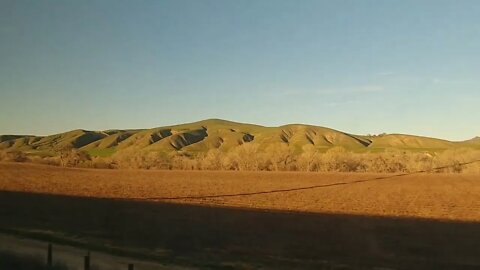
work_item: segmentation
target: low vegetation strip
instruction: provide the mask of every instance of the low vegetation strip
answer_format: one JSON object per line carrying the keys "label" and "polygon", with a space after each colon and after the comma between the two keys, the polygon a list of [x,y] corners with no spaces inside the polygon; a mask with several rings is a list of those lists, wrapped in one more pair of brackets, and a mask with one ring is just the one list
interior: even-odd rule
{"label": "low vegetation strip", "polygon": [[[477,174],[424,174],[406,175],[393,181],[365,181],[381,177],[389,177],[393,174],[323,173],[289,172],[243,172],[219,171],[104,170],[65,168],[31,164],[11,163],[0,163],[0,190],[68,195],[73,196],[127,199],[185,197],[175,201],[181,203],[217,205],[252,208],[316,212],[342,213],[366,215],[395,216],[474,221],[480,221],[480,182]],[[346,184],[323,188],[244,196],[201,198],[196,199],[190,197],[203,197],[210,194],[234,194],[283,189],[296,189],[312,186],[329,185],[337,183],[352,183],[356,181],[364,181],[353,185]]]}
{"label": "low vegetation strip", "polygon": [[322,152],[310,145],[304,148],[299,152],[285,144],[280,144],[261,150],[260,145],[249,143],[233,148],[226,152],[216,149],[212,149],[205,153],[199,153],[193,154],[181,151],[164,154],[156,152],[129,151],[117,153],[109,157],[91,157],[85,152],[74,149],[68,149],[61,152],[59,156],[51,157],[28,156],[22,152],[0,152],[0,161],[37,163],[67,167],[96,168],[123,169],[178,170],[222,170],[245,171],[300,171],[315,172],[410,173],[418,171],[461,173],[480,173],[480,164],[470,164],[466,166],[460,166],[471,161],[480,159],[480,151],[467,148],[445,150],[440,152],[412,151],[392,149],[376,153],[371,152],[363,153],[356,153],[341,147],[334,147]]}

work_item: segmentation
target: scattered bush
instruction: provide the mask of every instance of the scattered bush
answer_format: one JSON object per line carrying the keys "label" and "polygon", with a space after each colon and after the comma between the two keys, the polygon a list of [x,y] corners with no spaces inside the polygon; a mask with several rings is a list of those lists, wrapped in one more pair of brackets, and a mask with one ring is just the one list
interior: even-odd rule
{"label": "scattered bush", "polygon": [[1,152],[0,153],[0,161],[15,162],[27,162],[28,160],[28,159],[25,153],[20,151],[3,151]]}
{"label": "scattered bush", "polygon": [[333,147],[323,153],[313,145],[305,145],[298,155],[293,148],[285,143],[274,144],[261,151],[259,145],[254,143],[246,143],[225,151],[213,148],[204,154],[195,154],[179,151],[170,153],[148,152],[133,149],[124,151],[119,151],[110,157],[91,157],[84,152],[71,148],[61,150],[57,157],[44,157],[32,156],[28,157],[23,153],[18,151],[8,152],[0,152],[0,161],[31,162],[52,165],[71,167],[83,167],[109,169],[158,169],[181,170],[230,170],[253,171],[296,171],[319,172],[361,172],[384,173],[405,173],[423,171],[434,171],[444,173],[480,173],[480,163],[465,165],[464,163],[480,159],[480,151],[471,149],[452,149],[437,153],[423,152],[416,152],[394,149],[389,149],[379,153],[352,153],[341,147]]}

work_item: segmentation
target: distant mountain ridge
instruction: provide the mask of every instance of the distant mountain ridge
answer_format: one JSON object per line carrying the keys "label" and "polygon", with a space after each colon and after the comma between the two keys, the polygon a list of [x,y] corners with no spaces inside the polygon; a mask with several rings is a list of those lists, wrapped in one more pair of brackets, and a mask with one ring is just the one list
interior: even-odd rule
{"label": "distant mountain ridge", "polygon": [[457,142],[433,138],[400,134],[388,134],[373,136],[352,134],[324,127],[300,124],[292,124],[276,127],[268,127],[252,124],[240,123],[219,119],[209,119],[191,123],[147,129],[91,131],[79,129],[47,136],[15,135],[0,135],[0,150],[19,150],[30,154],[47,155],[54,155],[60,150],[66,147],[70,147],[88,152],[94,156],[107,156],[120,151],[152,151],[166,153],[177,151],[193,153],[201,153],[216,148],[225,151],[244,143],[258,143],[261,150],[275,143],[286,143],[300,153],[305,145],[311,145],[321,151],[326,151],[331,148],[338,146],[354,152],[381,151],[391,148],[418,151],[440,151],[448,149],[465,147],[480,149],[480,138],[478,137],[467,141]]}

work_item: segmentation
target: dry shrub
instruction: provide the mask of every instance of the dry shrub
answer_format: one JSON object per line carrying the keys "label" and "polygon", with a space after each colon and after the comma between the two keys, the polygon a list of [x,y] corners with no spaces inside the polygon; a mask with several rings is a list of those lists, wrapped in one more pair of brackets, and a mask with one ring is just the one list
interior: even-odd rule
{"label": "dry shrub", "polygon": [[185,153],[175,152],[169,155],[170,167],[170,169],[179,170],[192,170],[201,169],[201,161],[195,158],[190,156]]}
{"label": "dry shrub", "polygon": [[52,157],[46,156],[48,157],[35,156],[31,156],[30,158],[30,162],[38,164],[48,165],[53,166],[60,166],[61,164],[59,157]]}
{"label": "dry shrub", "polygon": [[112,169],[116,168],[115,165],[114,161],[110,158],[94,157],[91,160],[91,166],[92,168],[103,169]]}
{"label": "dry shrub", "polygon": [[215,170],[268,171],[294,171],[351,172],[394,173],[405,173],[423,171],[431,171],[436,167],[458,165],[438,171],[442,172],[480,172],[480,166],[476,165],[466,166],[460,166],[461,163],[480,158],[480,152],[468,149],[450,150],[435,154],[424,152],[410,152],[402,150],[390,149],[380,153],[352,153],[341,147],[333,147],[323,154],[318,151],[313,145],[304,146],[302,153],[295,155],[293,149],[286,144],[273,145],[260,152],[258,144],[250,143],[245,143],[224,153],[218,149],[213,149],[204,154],[193,155],[181,152],[174,152],[164,158],[155,153],[146,154],[141,152],[122,152],[114,157],[114,164],[119,168],[162,169],[187,170]]}
{"label": "dry shrub", "polygon": [[348,172],[365,171],[365,166],[362,161],[357,155],[347,151],[344,147],[333,147],[323,154],[320,154],[318,158],[319,160],[319,166],[318,166],[321,171],[338,172]]}
{"label": "dry shrub", "polygon": [[302,147],[302,153],[297,157],[296,162],[296,167],[298,170],[305,171],[320,171],[319,153],[317,149],[312,145],[311,144]]}
{"label": "dry shrub", "polygon": [[18,151],[14,150],[16,151],[1,151],[0,154],[0,159],[1,161],[14,162],[25,162],[29,161],[29,160],[24,152]]}
{"label": "dry shrub", "polygon": [[224,154],[218,149],[210,149],[205,156],[199,156],[199,160],[200,166],[202,170],[220,170],[224,169]]}
{"label": "dry shrub", "polygon": [[139,154],[139,152],[133,149],[129,149],[124,151],[118,152],[112,155],[112,160],[115,167],[121,169],[138,169],[142,168],[145,164],[144,162],[145,160],[143,156]]}
{"label": "dry shrub", "polygon": [[129,150],[117,152],[112,157],[108,159],[104,159],[106,163],[110,163],[110,167],[118,168],[123,169],[170,169],[169,164],[161,154],[157,152],[147,152],[133,149],[129,149]]}
{"label": "dry shrub", "polygon": [[229,159],[230,163],[228,167],[236,170],[249,171],[255,171],[259,170],[261,162],[261,158],[258,151],[259,147],[258,144],[250,143],[245,143],[232,149],[229,153]]}
{"label": "dry shrub", "polygon": [[294,170],[295,168],[294,164],[295,160],[294,149],[289,146],[288,144],[284,143],[276,143],[278,144],[273,144],[266,149],[265,157],[265,161],[271,164],[272,170],[277,171]]}
{"label": "dry shrub", "polygon": [[90,157],[87,153],[83,151],[79,151],[75,149],[70,149],[72,150],[66,151],[61,153],[60,158],[60,162],[61,166],[66,167],[89,167],[90,161]]}
{"label": "dry shrub", "polygon": [[462,164],[475,160],[480,160],[480,151],[468,148],[446,150],[438,153],[424,152],[414,152],[403,150],[391,149],[378,153],[353,153],[341,147],[333,147],[323,154],[313,145],[307,145],[303,147],[301,153],[295,154],[294,149],[287,143],[279,143],[260,150],[259,145],[249,142],[230,149],[229,151],[222,151],[218,149],[212,149],[204,154],[195,154],[179,151],[169,153],[149,152],[136,149],[131,149],[117,152],[110,157],[91,157],[86,153],[70,147],[61,150],[58,156],[53,157],[27,156],[22,151],[0,151],[0,161],[30,162],[42,164],[71,167],[82,167],[108,169],[118,168],[123,169],[159,169],[182,170],[230,170],[253,171],[291,171],[326,172],[361,172],[384,173],[406,173],[424,171],[446,173],[480,173],[480,162],[468,165]]}
{"label": "dry shrub", "polygon": [[427,171],[431,171],[434,167],[434,162],[433,164],[434,156],[434,155],[430,153],[426,152],[422,152],[420,153],[409,153],[408,155],[409,159],[405,161],[407,167],[407,171],[410,172]]}
{"label": "dry shrub", "polygon": [[478,172],[480,167],[479,163],[475,163],[470,165],[461,165],[464,163],[470,162],[476,160],[480,160],[480,152],[471,149],[465,148],[459,149],[453,149],[447,150],[435,156],[434,161],[434,167],[447,167],[438,171],[441,172],[451,173],[472,172]]}
{"label": "dry shrub", "polygon": [[387,173],[408,172],[408,168],[409,156],[407,152],[394,149],[389,149],[382,153],[369,153],[363,154],[363,163],[365,167],[365,171],[370,172]]}

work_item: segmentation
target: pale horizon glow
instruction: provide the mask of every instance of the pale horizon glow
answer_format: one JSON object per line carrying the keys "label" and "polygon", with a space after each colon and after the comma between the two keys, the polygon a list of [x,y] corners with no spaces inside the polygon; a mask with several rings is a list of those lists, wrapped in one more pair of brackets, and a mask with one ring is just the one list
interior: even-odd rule
{"label": "pale horizon glow", "polygon": [[458,141],[480,136],[480,53],[480,1],[376,1],[372,0],[312,1],[213,1],[197,0],[153,1],[68,1],[0,0],[0,134],[20,134],[47,135],[77,129],[94,130],[148,128],[191,122],[212,118],[270,126],[298,123],[323,126],[354,134],[399,133],[432,137]]}

